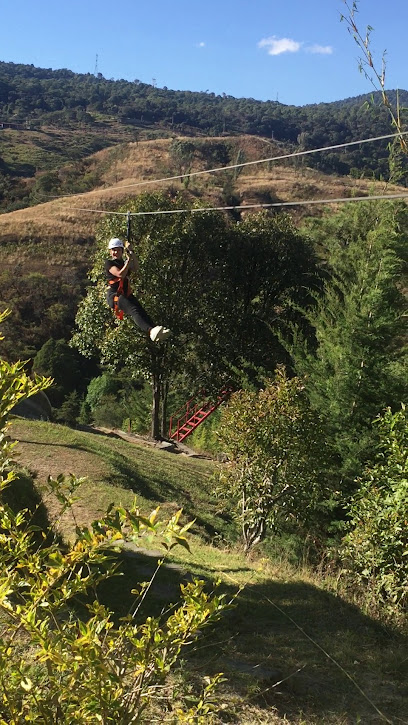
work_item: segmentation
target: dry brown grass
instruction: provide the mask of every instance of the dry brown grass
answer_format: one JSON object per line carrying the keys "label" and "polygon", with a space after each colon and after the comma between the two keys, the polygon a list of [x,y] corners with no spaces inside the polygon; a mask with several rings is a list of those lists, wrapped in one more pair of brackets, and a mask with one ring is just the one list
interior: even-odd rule
{"label": "dry brown grass", "polygon": [[[0,243],[7,245],[15,244],[24,249],[24,244],[29,241],[46,248],[57,241],[72,244],[81,240],[92,243],[102,210],[112,210],[130,198],[144,192],[172,187],[183,188],[180,181],[150,183],[155,179],[176,175],[177,171],[169,153],[170,139],[154,140],[120,144],[98,152],[91,157],[90,170],[98,169],[102,184],[100,188],[90,192],[54,199],[39,205],[16,211],[0,216]],[[283,201],[336,198],[384,193],[386,188],[383,182],[326,175],[307,167],[294,168],[292,161],[280,163],[276,162],[245,167],[234,182],[234,191],[239,197],[241,204],[258,204]],[[285,153],[280,146],[256,137],[242,136],[238,137],[207,139],[207,143],[225,142],[229,144],[231,159],[241,150],[246,162]],[[224,205],[223,192],[227,172],[214,173],[191,178],[189,189],[206,201],[219,206]],[[296,219],[305,215],[321,213],[322,206],[308,206],[290,210]],[[195,158],[191,171],[201,171],[206,167],[202,160]],[[397,187],[388,186],[388,193]]]}

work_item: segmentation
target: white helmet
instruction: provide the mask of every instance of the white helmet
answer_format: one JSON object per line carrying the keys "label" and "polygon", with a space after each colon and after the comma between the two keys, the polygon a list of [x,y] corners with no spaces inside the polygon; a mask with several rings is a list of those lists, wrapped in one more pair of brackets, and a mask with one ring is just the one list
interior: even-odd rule
{"label": "white helmet", "polygon": [[123,241],[119,238],[113,238],[109,240],[108,249],[110,250],[116,248],[124,248],[124,244]]}

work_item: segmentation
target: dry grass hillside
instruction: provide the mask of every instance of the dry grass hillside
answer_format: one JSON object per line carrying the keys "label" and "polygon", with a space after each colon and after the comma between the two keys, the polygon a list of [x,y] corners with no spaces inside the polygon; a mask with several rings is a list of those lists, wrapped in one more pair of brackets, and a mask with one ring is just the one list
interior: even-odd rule
{"label": "dry grass hillside", "polygon": [[[146,191],[167,188],[182,188],[182,180],[157,183],[153,180],[177,175],[186,170],[178,164],[171,152],[172,139],[158,139],[146,141],[123,143],[97,152],[88,158],[88,169],[97,172],[101,184],[93,191],[50,200],[40,204],[0,216],[0,243],[12,263],[14,258],[13,247],[17,246],[20,258],[28,256],[31,264],[33,252],[38,260],[48,258],[51,251],[55,259],[61,253],[65,259],[68,248],[71,263],[79,262],[92,244],[102,211],[114,209],[131,197]],[[363,179],[325,175],[298,161],[271,162],[242,168],[238,173],[223,171],[191,178],[188,189],[191,194],[217,206],[233,203],[242,205],[347,197],[385,192],[384,183]],[[231,164],[239,160],[250,161],[282,155],[286,152],[282,146],[256,137],[243,136],[194,140],[186,139],[208,152],[207,159],[200,153],[195,154],[189,170],[193,172],[225,165],[211,162],[211,147],[226,146]],[[297,219],[307,214],[319,214],[323,207],[308,205],[291,209],[290,213]],[[388,194],[393,188],[388,186]]]}

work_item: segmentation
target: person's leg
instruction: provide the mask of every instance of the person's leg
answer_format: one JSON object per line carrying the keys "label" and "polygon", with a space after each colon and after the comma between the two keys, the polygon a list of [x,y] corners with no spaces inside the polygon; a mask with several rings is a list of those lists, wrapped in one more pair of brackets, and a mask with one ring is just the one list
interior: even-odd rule
{"label": "person's leg", "polygon": [[127,315],[131,317],[138,327],[144,331],[149,332],[155,325],[145,310],[135,297],[132,294],[127,298],[121,295],[118,301],[118,307]]}

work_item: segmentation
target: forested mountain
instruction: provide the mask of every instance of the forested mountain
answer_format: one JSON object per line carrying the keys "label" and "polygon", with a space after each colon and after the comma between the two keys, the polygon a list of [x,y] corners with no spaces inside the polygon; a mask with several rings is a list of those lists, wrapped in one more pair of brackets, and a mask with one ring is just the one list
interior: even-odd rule
{"label": "forested mountain", "polygon": [[[306,150],[389,133],[391,129],[390,118],[377,93],[370,102],[370,94],[332,103],[324,103],[300,107],[284,105],[275,101],[259,101],[252,98],[238,98],[206,92],[175,91],[136,81],[106,79],[100,74],[78,74],[66,69],[59,70],[43,69],[28,65],[0,62],[0,134],[9,128],[27,133],[56,127],[74,132],[80,128],[85,137],[85,141],[71,149],[72,157],[77,159],[118,141],[118,134],[124,134],[123,140],[134,140],[138,137],[181,135],[251,134],[265,137],[299,150]],[[365,175],[387,179],[389,174],[386,144],[370,144],[342,153],[327,153],[310,157],[310,164],[326,173]],[[1,152],[0,171],[4,177],[29,177],[42,170],[41,163],[21,161],[18,154],[10,157]],[[400,106],[408,105],[408,91],[400,91]],[[390,91],[391,100],[396,92]]]}

